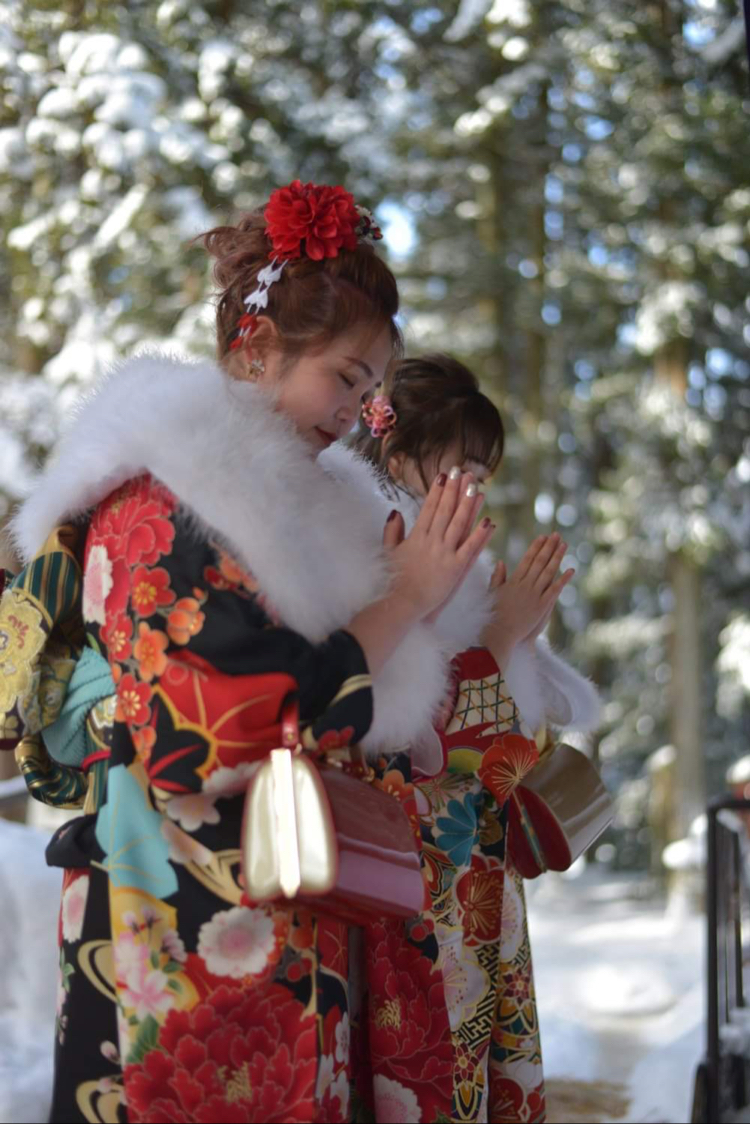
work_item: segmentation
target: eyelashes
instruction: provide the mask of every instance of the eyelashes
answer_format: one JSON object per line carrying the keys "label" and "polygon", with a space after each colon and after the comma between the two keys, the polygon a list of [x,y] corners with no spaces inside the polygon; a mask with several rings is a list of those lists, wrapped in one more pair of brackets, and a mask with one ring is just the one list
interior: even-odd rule
{"label": "eyelashes", "polygon": [[[379,382],[374,388],[370,387],[364,391],[361,397],[361,403],[363,404],[372,399],[373,395],[378,392],[381,385]],[[356,380],[352,380],[351,377],[341,372],[337,372],[339,379],[345,384],[348,389],[354,389],[356,385]]]}
{"label": "eyelashes", "polygon": [[[339,377],[348,389],[353,389],[357,384],[344,374],[339,373]],[[368,390],[361,395],[361,402],[364,404],[372,395],[372,391]]]}

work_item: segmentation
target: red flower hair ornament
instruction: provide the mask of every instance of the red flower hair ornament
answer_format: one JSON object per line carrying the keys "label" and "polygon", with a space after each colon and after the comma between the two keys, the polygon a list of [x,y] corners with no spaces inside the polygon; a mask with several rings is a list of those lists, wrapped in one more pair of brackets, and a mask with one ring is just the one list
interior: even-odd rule
{"label": "red flower hair ornament", "polygon": [[305,256],[315,261],[336,257],[343,250],[354,250],[361,240],[377,241],[382,239],[382,233],[368,210],[355,204],[353,196],[341,186],[317,185],[297,180],[273,192],[264,211],[266,223],[265,234],[273,246],[269,256],[271,263],[258,273],[256,289],[243,300],[248,311],[238,321],[238,334],[229,347],[233,350],[239,348],[255,329],[257,314],[268,305],[268,290],[281,276],[286,262]]}

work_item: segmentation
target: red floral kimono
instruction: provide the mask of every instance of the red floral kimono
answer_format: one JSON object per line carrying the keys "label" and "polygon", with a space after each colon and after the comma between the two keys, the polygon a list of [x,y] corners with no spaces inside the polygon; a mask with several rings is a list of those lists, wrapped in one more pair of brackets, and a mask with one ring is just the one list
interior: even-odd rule
{"label": "red floral kimono", "polygon": [[429,885],[454,1050],[454,1092],[452,1119],[458,1122],[480,1121],[539,1124],[545,1119],[544,1086],[523,886],[509,853],[507,801],[514,788],[539,759],[536,744],[521,732],[518,712],[492,656],[485,649],[473,649],[456,658],[456,702],[443,734],[448,768],[438,776],[416,782],[416,802],[421,827],[423,863]]}

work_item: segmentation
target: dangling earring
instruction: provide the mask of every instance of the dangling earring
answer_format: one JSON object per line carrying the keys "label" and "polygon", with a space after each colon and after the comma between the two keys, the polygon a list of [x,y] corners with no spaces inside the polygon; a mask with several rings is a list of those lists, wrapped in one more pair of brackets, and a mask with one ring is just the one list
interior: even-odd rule
{"label": "dangling earring", "polygon": [[248,376],[251,381],[256,381],[265,373],[265,364],[260,358],[254,358],[249,362],[248,371]]}

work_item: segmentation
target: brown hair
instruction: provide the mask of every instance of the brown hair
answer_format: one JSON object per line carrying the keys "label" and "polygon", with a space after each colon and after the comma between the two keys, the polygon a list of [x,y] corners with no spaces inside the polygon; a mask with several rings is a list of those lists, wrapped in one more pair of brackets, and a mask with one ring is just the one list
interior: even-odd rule
{"label": "brown hair", "polygon": [[386,441],[374,438],[362,420],[354,447],[385,471],[391,457],[403,454],[416,463],[425,488],[430,487],[423,468],[428,457],[442,454],[453,442],[458,442],[459,464],[472,460],[484,465],[493,473],[501,461],[504,448],[504,430],[500,413],[492,401],[481,392],[476,376],[458,360],[446,354],[435,353],[401,360],[386,377],[382,393],[389,395],[397,417],[396,425]]}
{"label": "brown hair", "polygon": [[[307,350],[322,350],[337,337],[358,325],[370,324],[376,332],[383,324],[389,327],[395,355],[401,353],[402,337],[395,320],[399,305],[397,284],[391,271],[369,243],[359,243],[355,250],[343,250],[337,257],[316,261],[304,257],[287,263],[281,277],[269,290],[267,307],[263,312],[277,327],[284,358],[291,361]],[[208,253],[215,258],[214,277],[221,291],[217,305],[217,346],[219,359],[225,357],[235,336],[239,318],[247,311],[242,300],[256,288],[258,272],[269,264],[272,247],[265,233],[266,220],[262,208],[246,214],[233,226],[217,227],[200,236]]]}

